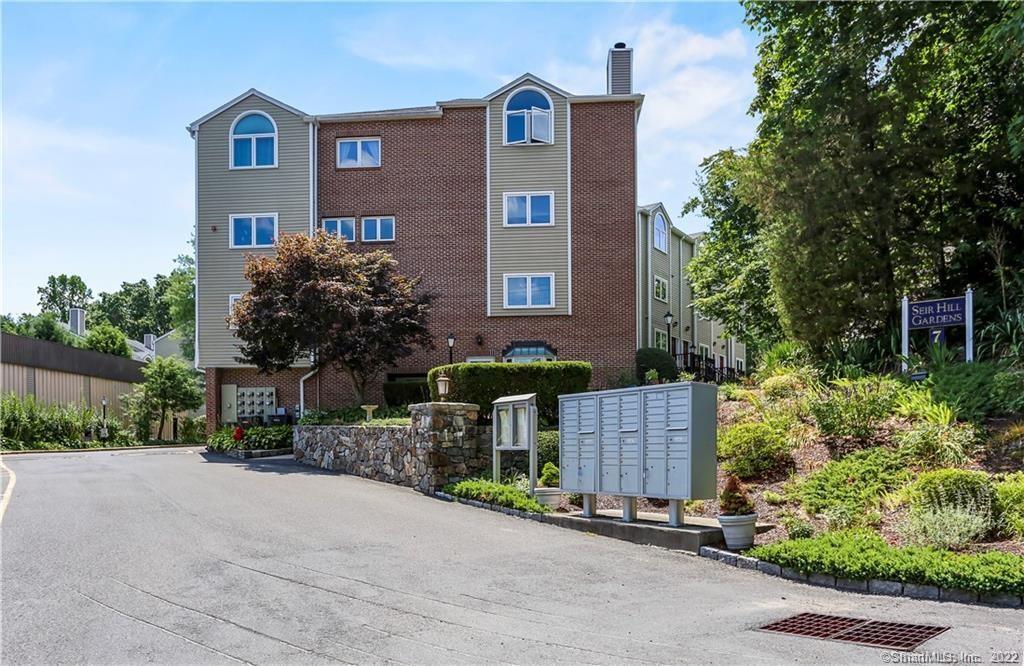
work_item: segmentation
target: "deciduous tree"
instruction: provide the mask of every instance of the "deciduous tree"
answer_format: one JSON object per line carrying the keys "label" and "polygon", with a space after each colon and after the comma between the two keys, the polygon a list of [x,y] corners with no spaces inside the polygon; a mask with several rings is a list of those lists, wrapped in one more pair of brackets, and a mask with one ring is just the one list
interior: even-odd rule
{"label": "deciduous tree", "polygon": [[143,386],[144,395],[138,399],[160,415],[157,439],[163,439],[163,429],[168,413],[196,409],[202,404],[203,395],[198,386],[195,370],[179,359],[172,357],[156,357],[141,370],[145,380]]}
{"label": "deciduous tree", "polygon": [[52,275],[48,277],[46,285],[37,289],[39,296],[38,302],[41,312],[53,314],[62,321],[68,321],[69,309],[73,307],[85,307],[92,298],[92,293],[80,276],[62,274],[57,276]]}

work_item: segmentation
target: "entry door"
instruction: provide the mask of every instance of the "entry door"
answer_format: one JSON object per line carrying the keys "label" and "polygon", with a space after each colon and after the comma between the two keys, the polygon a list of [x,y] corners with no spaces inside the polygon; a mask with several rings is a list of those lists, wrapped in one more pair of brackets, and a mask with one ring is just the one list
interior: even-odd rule
{"label": "entry door", "polygon": [[560,485],[564,490],[591,493],[596,490],[597,438],[596,398],[592,397],[566,399],[561,401],[560,410]]}
{"label": "entry door", "polygon": [[609,395],[600,397],[599,412],[600,424],[599,435],[600,484],[598,490],[603,493],[629,495],[636,495],[640,493],[639,472],[640,447],[639,442],[639,395],[635,392]]}

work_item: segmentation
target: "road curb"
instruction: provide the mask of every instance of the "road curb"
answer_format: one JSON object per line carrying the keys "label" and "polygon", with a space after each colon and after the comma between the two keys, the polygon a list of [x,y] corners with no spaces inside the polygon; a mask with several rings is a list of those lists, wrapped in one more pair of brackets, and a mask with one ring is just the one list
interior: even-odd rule
{"label": "road curb", "polygon": [[15,456],[35,454],[85,453],[96,452],[127,451],[135,451],[161,449],[172,449],[195,448],[205,446],[205,444],[200,443],[198,444],[144,445],[140,446],[108,447],[76,448],[8,451],[3,451],[0,457]]}

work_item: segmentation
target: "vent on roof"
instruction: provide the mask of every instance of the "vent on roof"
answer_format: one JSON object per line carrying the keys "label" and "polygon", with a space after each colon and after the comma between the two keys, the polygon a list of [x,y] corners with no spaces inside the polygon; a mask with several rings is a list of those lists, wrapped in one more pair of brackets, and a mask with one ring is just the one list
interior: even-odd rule
{"label": "vent on roof", "polygon": [[626,47],[625,42],[618,42],[608,51],[607,70],[607,93],[614,95],[625,95],[632,94],[632,49]]}

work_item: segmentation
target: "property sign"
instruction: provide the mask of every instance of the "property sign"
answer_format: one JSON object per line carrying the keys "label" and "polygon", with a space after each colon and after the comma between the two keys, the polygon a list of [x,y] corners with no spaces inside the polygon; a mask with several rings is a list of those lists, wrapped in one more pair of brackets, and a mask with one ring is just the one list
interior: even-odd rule
{"label": "property sign", "polygon": [[953,326],[962,326],[966,324],[967,312],[966,295],[949,298],[938,299],[909,303],[910,310],[909,329],[932,329]]}

